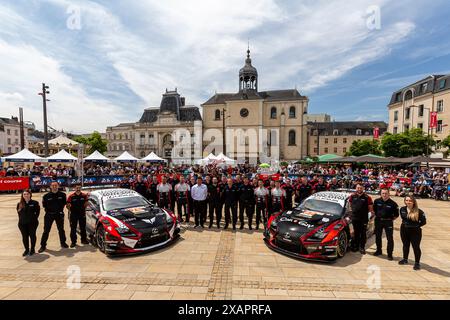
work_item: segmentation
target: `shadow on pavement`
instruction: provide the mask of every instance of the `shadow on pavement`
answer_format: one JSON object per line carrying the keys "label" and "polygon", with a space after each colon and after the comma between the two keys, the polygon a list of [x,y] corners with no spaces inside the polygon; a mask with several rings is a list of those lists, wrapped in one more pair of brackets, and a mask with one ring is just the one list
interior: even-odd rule
{"label": "shadow on pavement", "polygon": [[37,253],[32,256],[28,256],[24,259],[28,262],[33,263],[39,263],[43,262],[48,259],[50,258],[50,256],[46,254],[42,253],[42,254]]}

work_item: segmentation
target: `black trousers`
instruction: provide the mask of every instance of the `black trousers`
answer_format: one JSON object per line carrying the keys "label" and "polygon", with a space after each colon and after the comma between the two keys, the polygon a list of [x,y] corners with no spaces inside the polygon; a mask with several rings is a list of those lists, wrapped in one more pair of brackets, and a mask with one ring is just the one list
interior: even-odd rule
{"label": "black trousers", "polygon": [[204,226],[204,224],[206,221],[206,215],[207,211],[206,200],[202,201],[199,201],[193,200],[194,209],[195,221],[195,225],[197,226],[199,225]]}
{"label": "black trousers", "polygon": [[83,242],[87,241],[86,228],[86,214],[70,213],[69,217],[70,227],[71,228],[70,233],[70,238],[72,243],[76,243],[77,241],[77,227],[79,226],[80,230],[80,234],[81,240]]}
{"label": "black trousers", "polygon": [[293,208],[293,204],[292,200],[290,201],[286,200],[284,204],[285,210],[292,210]]}
{"label": "black trousers", "polygon": [[183,200],[177,200],[177,208],[178,220],[181,221],[182,221],[183,211],[186,218],[186,222],[190,221],[189,220],[189,214],[187,209],[188,207],[187,200],[185,199]]}
{"label": "black trousers", "polygon": [[236,226],[238,218],[237,215],[237,203],[225,203],[225,225],[227,226],[229,225],[231,221],[231,217],[232,217],[232,222],[234,227]]}
{"label": "black trousers", "polygon": [[240,202],[239,213],[239,220],[242,226],[245,224],[244,217],[244,211],[246,216],[247,217],[249,226],[251,227],[255,209],[253,203],[246,201],[242,201]]}
{"label": "black trousers", "polygon": [[367,222],[358,220],[353,220],[352,222],[354,229],[354,242],[352,246],[355,249],[361,249],[365,248],[367,237]]}
{"label": "black trousers", "polygon": [[[36,235],[36,231],[38,226],[38,222],[32,222],[30,223],[23,224],[19,223],[18,225],[20,232],[21,232],[23,244],[25,249],[28,251],[31,249],[34,250],[35,248],[37,238]],[[31,248],[30,245],[30,241],[31,243]]]}
{"label": "black trousers", "polygon": [[267,210],[266,206],[257,204],[256,207],[256,227],[259,227],[259,225],[261,221],[261,216],[265,227],[267,223]]}
{"label": "black trousers", "polygon": [[159,201],[158,206],[163,209],[166,209],[171,210],[170,202],[168,198],[161,198]]}
{"label": "black trousers", "polygon": [[402,223],[400,230],[401,239],[403,243],[403,258],[408,259],[410,247],[410,244],[413,248],[416,263],[420,263],[421,253],[420,245],[422,237],[422,229],[413,227],[411,228],[405,227]]}
{"label": "black trousers", "polygon": [[214,222],[214,214],[216,215],[216,219],[217,227],[220,227],[220,222],[222,217],[221,208],[221,203],[219,199],[213,199],[213,200],[209,202],[209,226],[212,226]]}
{"label": "black trousers", "polygon": [[380,252],[382,251],[382,234],[384,229],[386,235],[387,241],[387,250],[388,256],[392,256],[392,255],[394,248],[393,230],[394,231],[393,225],[393,221],[391,220],[384,220],[376,219],[375,222],[375,227],[376,245],[377,249],[376,250]]}
{"label": "black trousers", "polygon": [[47,213],[44,217],[44,229],[43,234],[41,240],[41,246],[46,247],[48,238],[50,233],[53,222],[55,222],[58,229],[59,236],[61,245],[66,243],[66,238],[64,228],[64,214],[51,214]]}
{"label": "black trousers", "polygon": [[282,208],[281,203],[272,203],[271,206],[270,215],[271,215],[280,211],[281,211]]}

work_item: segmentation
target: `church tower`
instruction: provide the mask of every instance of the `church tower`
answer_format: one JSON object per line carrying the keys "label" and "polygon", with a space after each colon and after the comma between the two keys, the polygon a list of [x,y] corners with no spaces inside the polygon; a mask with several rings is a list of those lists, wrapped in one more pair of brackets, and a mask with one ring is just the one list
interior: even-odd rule
{"label": "church tower", "polygon": [[258,87],[257,89],[258,83],[258,75],[257,70],[256,68],[252,66],[252,62],[250,56],[250,50],[248,47],[247,54],[247,58],[246,58],[244,67],[240,69],[239,74],[239,92],[253,90],[257,93]]}

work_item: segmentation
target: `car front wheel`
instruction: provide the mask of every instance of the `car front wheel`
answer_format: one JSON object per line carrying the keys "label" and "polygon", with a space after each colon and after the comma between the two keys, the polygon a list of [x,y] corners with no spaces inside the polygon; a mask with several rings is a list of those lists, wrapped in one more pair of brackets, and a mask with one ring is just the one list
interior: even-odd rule
{"label": "car front wheel", "polygon": [[344,256],[346,254],[348,246],[348,240],[347,233],[343,229],[339,234],[338,238],[337,249],[337,254],[338,258],[340,258]]}
{"label": "car front wheel", "polygon": [[104,227],[100,225],[97,229],[95,239],[96,239],[96,243],[101,252],[105,253],[105,232]]}

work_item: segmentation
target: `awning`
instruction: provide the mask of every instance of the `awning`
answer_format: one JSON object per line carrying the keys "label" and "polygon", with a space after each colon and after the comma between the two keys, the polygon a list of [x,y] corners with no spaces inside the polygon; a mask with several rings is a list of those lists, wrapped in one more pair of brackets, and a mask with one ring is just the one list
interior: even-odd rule
{"label": "awning", "polygon": [[117,157],[112,161],[119,162],[137,162],[139,159],[133,156],[129,153],[126,151],[119,156]]}
{"label": "awning", "polygon": [[140,160],[140,161],[149,162],[153,162],[157,163],[166,162],[166,160],[160,157],[153,152],[150,153],[150,154],[145,157],[141,159]]}
{"label": "awning", "polygon": [[106,157],[99,152],[97,151],[96,151],[92,153],[92,154],[85,158],[84,159],[85,162],[105,162],[109,161],[109,158]]}
{"label": "awning", "polygon": [[40,162],[45,161],[45,159],[33,153],[27,149],[26,148],[21,151],[15,154],[8,156],[2,158],[2,161],[7,162]]}
{"label": "awning", "polygon": [[78,160],[77,158],[67,152],[63,149],[57,153],[45,159],[49,162],[73,162]]}

